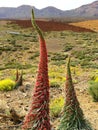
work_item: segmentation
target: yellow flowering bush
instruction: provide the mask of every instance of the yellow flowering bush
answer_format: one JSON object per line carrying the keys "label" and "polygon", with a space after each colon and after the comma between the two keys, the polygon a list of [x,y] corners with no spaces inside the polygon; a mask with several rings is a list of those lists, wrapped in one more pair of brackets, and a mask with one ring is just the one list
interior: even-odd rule
{"label": "yellow flowering bush", "polygon": [[0,83],[0,91],[9,91],[13,89],[14,89],[15,83],[13,80],[9,79],[3,79],[5,80],[1,80]]}
{"label": "yellow flowering bush", "polygon": [[58,117],[64,105],[64,99],[61,95],[60,97],[53,99],[50,101],[50,113],[52,117]]}
{"label": "yellow flowering bush", "polygon": [[98,77],[96,77],[95,80],[95,82],[98,82]]}
{"label": "yellow flowering bush", "polygon": [[51,87],[60,87],[64,84],[66,79],[65,76],[61,70],[63,70],[58,68],[58,67],[53,68],[55,67],[51,68],[51,70],[49,72],[50,86]]}

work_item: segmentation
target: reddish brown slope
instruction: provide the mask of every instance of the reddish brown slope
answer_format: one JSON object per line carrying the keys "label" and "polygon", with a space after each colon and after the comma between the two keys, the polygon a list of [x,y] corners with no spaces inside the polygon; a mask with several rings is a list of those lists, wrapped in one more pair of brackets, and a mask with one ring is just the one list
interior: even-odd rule
{"label": "reddish brown slope", "polygon": [[[56,31],[71,30],[77,32],[95,32],[92,30],[81,27],[79,27],[72,25],[70,25],[66,23],[51,21],[40,21],[38,20],[36,21],[39,27],[44,31]],[[31,20],[13,20],[12,23],[18,24],[20,26],[25,28],[30,27],[32,27]]]}

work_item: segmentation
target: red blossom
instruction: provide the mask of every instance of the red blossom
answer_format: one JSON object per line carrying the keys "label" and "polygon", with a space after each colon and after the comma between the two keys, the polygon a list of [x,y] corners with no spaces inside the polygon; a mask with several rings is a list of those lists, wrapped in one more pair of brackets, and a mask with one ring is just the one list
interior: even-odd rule
{"label": "red blossom", "polygon": [[48,64],[47,53],[46,44],[43,36],[41,31],[37,25],[36,24],[34,18],[34,14],[32,10],[32,22],[33,26],[37,31],[39,35],[40,51],[39,64],[38,68],[38,72],[36,81],[33,94],[32,99],[32,103],[28,114],[26,115],[25,120],[23,125],[22,130],[26,130],[30,129],[35,130],[51,130],[50,122],[49,111],[49,87],[48,70]]}

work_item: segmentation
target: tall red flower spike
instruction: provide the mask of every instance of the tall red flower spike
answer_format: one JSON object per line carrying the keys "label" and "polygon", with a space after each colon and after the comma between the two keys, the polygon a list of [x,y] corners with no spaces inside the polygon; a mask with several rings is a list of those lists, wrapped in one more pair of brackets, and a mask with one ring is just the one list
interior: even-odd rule
{"label": "tall red flower spike", "polygon": [[46,44],[42,33],[40,29],[37,25],[34,18],[34,13],[32,9],[32,24],[35,29],[35,31],[36,29],[39,35],[40,49],[40,59],[38,68],[38,72],[36,81],[34,90],[32,99],[32,103],[29,111],[26,117],[25,118],[24,124],[23,125],[22,130],[31,130],[29,129],[34,130],[51,130],[50,122],[49,111],[49,88],[48,71],[48,67],[47,63],[48,63],[47,57],[47,53]]}
{"label": "tall red flower spike", "polygon": [[67,72],[66,79],[65,94],[65,102],[62,118],[60,124],[58,128],[58,130],[93,130],[90,125],[88,121],[85,120],[83,112],[81,108],[80,107],[75,91],[74,86],[72,80],[70,68],[70,57],[67,64]]}

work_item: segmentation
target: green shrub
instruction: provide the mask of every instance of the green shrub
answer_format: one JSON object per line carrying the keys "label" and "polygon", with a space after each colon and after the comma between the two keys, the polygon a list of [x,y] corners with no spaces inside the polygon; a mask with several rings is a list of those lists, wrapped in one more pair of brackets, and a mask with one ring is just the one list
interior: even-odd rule
{"label": "green shrub", "polygon": [[90,64],[86,59],[82,59],[80,64],[83,68],[83,66],[86,67],[84,66],[89,66]]}
{"label": "green shrub", "polygon": [[1,80],[0,83],[0,91],[9,91],[13,89],[14,89],[15,83],[15,82],[10,79],[3,79],[5,80]]}
{"label": "green shrub", "polygon": [[56,80],[58,79],[51,79],[50,82],[50,87],[55,88],[53,87],[59,88],[60,87],[60,83]]}
{"label": "green shrub", "polygon": [[79,65],[80,63],[80,61],[76,59],[74,60],[72,60],[71,65],[71,66],[75,67]]}
{"label": "green shrub", "polygon": [[2,55],[2,50],[0,50],[0,55]]}
{"label": "green shrub", "polygon": [[12,47],[10,46],[2,46],[4,47],[0,47],[0,51],[2,52],[3,51],[11,51]]}
{"label": "green shrub", "polygon": [[39,56],[39,52],[35,52],[29,59],[34,59]]}
{"label": "green shrub", "polygon": [[11,62],[6,63],[5,66],[8,70],[10,68],[14,69],[18,68],[19,69],[27,69],[32,67],[32,65],[27,63],[24,65],[20,63],[16,62],[18,63],[15,63],[11,61]]}
{"label": "green shrub", "polygon": [[70,43],[67,43],[62,46],[64,47],[63,50],[65,52],[72,50],[74,46]]}
{"label": "green shrub", "polygon": [[55,52],[51,58],[51,60],[58,61],[64,60],[69,56],[66,54],[56,53]]}
{"label": "green shrub", "polygon": [[16,44],[16,40],[14,39],[12,40],[10,40],[10,44],[15,45]]}
{"label": "green shrub", "polygon": [[[50,87],[53,87],[51,88],[56,87],[57,88],[62,87],[62,86],[65,82],[66,79],[63,75],[61,71],[60,73],[61,70],[54,69],[54,70],[49,71],[50,85]],[[53,68],[52,67],[52,69],[53,69]]]}
{"label": "green shrub", "polygon": [[64,99],[61,95],[59,98],[52,99],[50,102],[50,113],[52,117],[58,117],[64,105]]}
{"label": "green shrub", "polygon": [[34,35],[32,40],[31,38],[30,41],[31,42],[38,42],[38,39],[36,35]]}
{"label": "green shrub", "polygon": [[89,93],[92,97],[94,102],[98,102],[98,82],[93,81],[89,83],[91,84],[90,85],[88,89]]}
{"label": "green shrub", "polygon": [[80,60],[85,59],[85,54],[84,50],[79,51],[81,50],[77,51],[76,50],[72,52],[72,55],[76,56],[74,57],[80,59]]}
{"label": "green shrub", "polygon": [[65,64],[65,61],[63,60],[59,60],[55,61],[52,61],[51,64],[53,65],[60,66]]}

